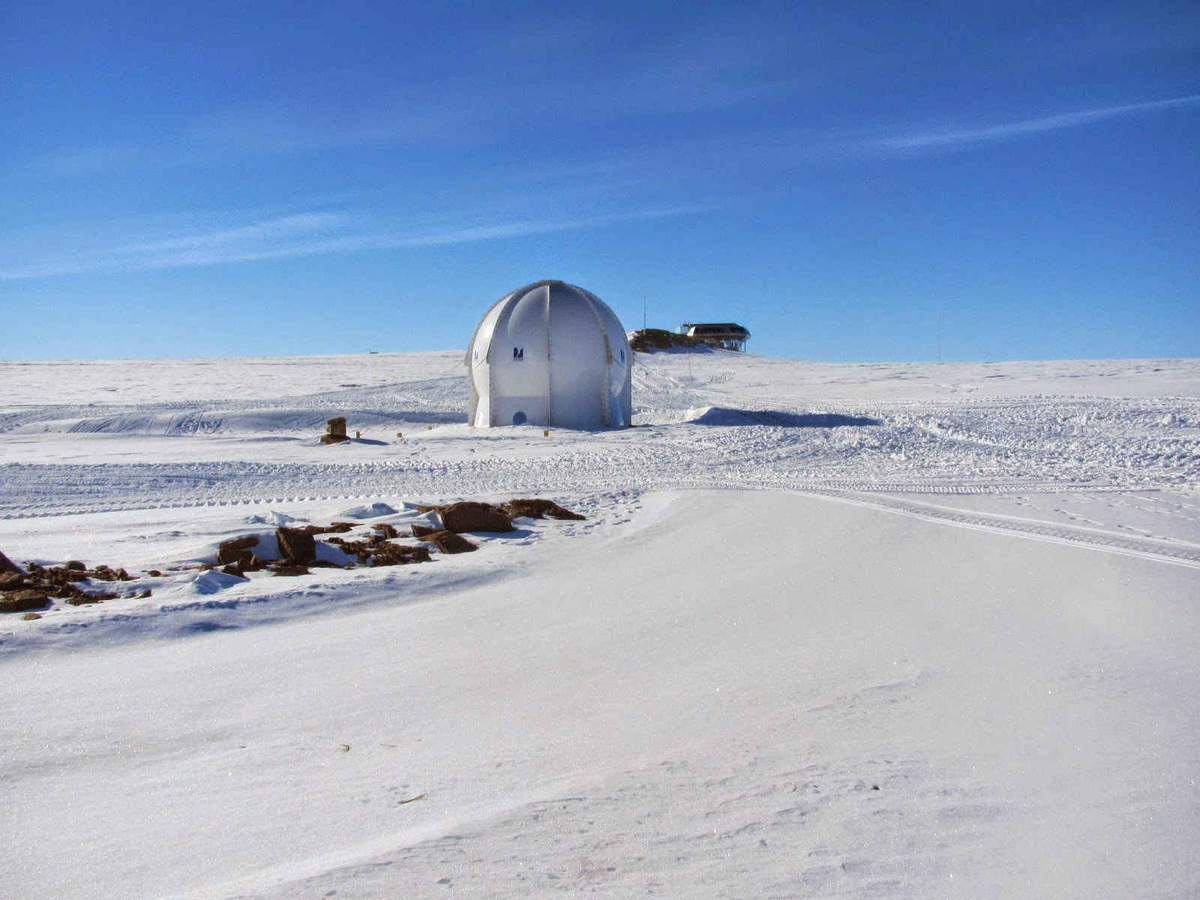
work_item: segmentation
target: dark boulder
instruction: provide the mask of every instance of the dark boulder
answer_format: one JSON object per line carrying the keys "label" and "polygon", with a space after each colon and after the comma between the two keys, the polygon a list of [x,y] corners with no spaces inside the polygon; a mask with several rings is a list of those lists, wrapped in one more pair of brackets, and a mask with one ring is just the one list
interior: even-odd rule
{"label": "dark boulder", "polygon": [[299,565],[280,562],[271,567],[275,576],[281,576],[292,577],[310,574],[309,570],[306,565]]}
{"label": "dark boulder", "polygon": [[0,595],[0,613],[22,612],[46,607],[50,601],[45,593],[35,590],[19,590],[10,592]]}
{"label": "dark boulder", "polygon": [[217,562],[219,566],[246,564],[254,557],[254,553],[249,549],[242,548],[228,547],[221,545],[218,549]]}
{"label": "dark boulder", "polygon": [[134,579],[123,567],[115,570],[106,565],[101,564],[88,572],[89,577],[99,580],[106,581],[130,581]]}
{"label": "dark boulder", "polygon": [[424,562],[429,562],[431,558],[429,550],[423,547],[388,543],[384,543],[374,547],[373,560],[373,566],[382,566],[401,565]]}
{"label": "dark boulder", "polygon": [[584,520],[584,516],[567,509],[550,500],[535,498],[528,499],[514,499],[501,508],[514,518],[519,517],[541,518],[548,517],[561,520]]}
{"label": "dark boulder", "polygon": [[93,594],[80,592],[80,593],[65,600],[66,603],[73,606],[98,604],[104,600],[112,599],[117,596],[111,593]]}
{"label": "dark boulder", "polygon": [[254,535],[244,535],[244,536],[228,539],[222,542],[218,545],[220,550],[246,550],[255,546],[259,543],[259,538]]}
{"label": "dark boulder", "polygon": [[0,573],[0,591],[7,591],[20,589],[26,585],[26,577],[22,574],[15,572],[6,572]]}
{"label": "dark boulder", "polygon": [[21,575],[25,574],[22,569],[15,564],[2,552],[0,552],[0,573],[11,573]]}
{"label": "dark boulder", "polygon": [[422,538],[432,543],[442,552],[448,554],[455,554],[474,551],[478,549],[478,545],[459,534],[448,530],[441,530]]}
{"label": "dark boulder", "polygon": [[297,529],[281,527],[276,530],[276,535],[281,553],[288,563],[298,566],[305,566],[316,558],[316,543],[312,534],[308,533],[306,529]]}
{"label": "dark boulder", "polygon": [[510,515],[503,510],[490,504],[474,501],[463,501],[438,508],[439,514],[446,529],[458,533],[469,532],[500,533],[514,531]]}

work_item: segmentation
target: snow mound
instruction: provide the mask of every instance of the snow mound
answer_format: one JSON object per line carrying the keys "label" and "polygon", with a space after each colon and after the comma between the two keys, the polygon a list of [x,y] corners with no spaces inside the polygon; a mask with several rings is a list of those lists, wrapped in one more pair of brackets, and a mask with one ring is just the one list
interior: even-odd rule
{"label": "snow mound", "polygon": [[397,514],[397,510],[386,504],[377,502],[367,506],[354,507],[339,513],[339,517],[355,519],[363,519],[374,518]]}
{"label": "snow mound", "polygon": [[199,574],[190,582],[190,588],[193,593],[205,595],[212,594],[236,585],[245,583],[245,579],[232,575],[226,574],[216,569],[212,569]]}
{"label": "snow mound", "polygon": [[244,521],[248,524],[272,525],[278,527],[288,525],[298,520],[294,517],[277,511],[271,511],[265,515],[254,515],[247,517]]}
{"label": "snow mound", "polygon": [[334,544],[316,541],[316,561],[325,562],[344,567],[357,562],[357,557],[346,553]]}

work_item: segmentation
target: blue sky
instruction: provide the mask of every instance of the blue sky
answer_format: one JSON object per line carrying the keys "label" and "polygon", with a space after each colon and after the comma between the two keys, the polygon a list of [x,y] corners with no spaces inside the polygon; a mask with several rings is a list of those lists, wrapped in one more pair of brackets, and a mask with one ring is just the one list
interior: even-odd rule
{"label": "blue sky", "polygon": [[3,359],[341,353],[462,348],[485,309],[508,290],[541,278],[560,278],[593,290],[632,327],[674,327],[684,320],[736,320],[751,329],[753,353],[829,361],[934,360],[940,326],[943,359],[1200,356],[1200,8],[1190,2],[601,4],[584,11],[567,4],[287,3],[187,4],[9,0],[0,6],[0,313]]}

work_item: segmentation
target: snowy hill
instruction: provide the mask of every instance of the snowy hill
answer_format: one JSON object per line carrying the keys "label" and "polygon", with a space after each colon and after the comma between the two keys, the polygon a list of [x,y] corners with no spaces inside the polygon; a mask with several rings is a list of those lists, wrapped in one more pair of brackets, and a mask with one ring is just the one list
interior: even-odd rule
{"label": "snowy hill", "polygon": [[[634,374],[634,428],[616,432],[467,428],[462,352],[316,358],[0,363],[0,549],[17,563],[121,565],[136,577],[105,601],[0,618],[0,661],[11,687],[1,727],[10,846],[0,876],[13,896],[368,897],[595,893],[601,896],[1195,897],[1199,892],[1200,774],[1200,360],[850,365],[814,364],[723,352],[638,354]],[[582,522],[518,519],[513,533],[472,536],[480,550],[411,566],[322,568],[294,579],[199,570],[232,535],[271,536],[276,525],[349,521],[359,534],[434,521],[418,504],[547,496],[588,516]],[[362,439],[326,447],[317,438],[336,414]]]}

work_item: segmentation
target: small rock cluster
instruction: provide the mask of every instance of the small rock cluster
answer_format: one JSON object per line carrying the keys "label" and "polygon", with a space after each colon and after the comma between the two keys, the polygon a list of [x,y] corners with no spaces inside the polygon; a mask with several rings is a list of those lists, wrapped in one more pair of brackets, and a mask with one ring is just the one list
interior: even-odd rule
{"label": "small rock cluster", "polygon": [[[60,566],[46,567],[31,562],[24,571],[0,551],[0,612],[27,612],[27,618],[39,618],[37,614],[29,611],[45,609],[53,599],[60,599],[71,605],[82,605],[96,603],[117,597],[115,592],[86,590],[79,584],[87,582],[125,582],[135,580],[124,568],[113,569],[106,565],[89,568],[81,561],[71,560]],[[141,596],[150,596],[148,590]]]}
{"label": "small rock cluster", "polygon": [[374,533],[362,540],[349,540],[338,537],[330,538],[329,543],[335,544],[344,552],[355,557],[359,564],[376,566],[399,565],[431,561],[429,549],[419,546],[391,543],[391,539],[399,536],[399,531],[387,523],[374,526]]}
{"label": "small rock cluster", "polygon": [[551,500],[532,498],[534,499],[514,499],[500,508],[512,517],[549,518],[560,520],[584,520],[585,516],[564,508]]}
{"label": "small rock cluster", "polygon": [[[333,534],[325,540],[356,560],[358,565],[389,566],[431,561],[429,547],[393,542],[402,536],[395,526],[385,523],[374,524],[372,534],[359,540],[340,537],[358,526],[352,522],[336,521],[327,526],[279,527],[275,533],[280,555],[278,559],[264,559],[255,552],[261,541],[255,534],[232,538],[219,543],[215,565],[202,565],[205,570],[219,568],[223,573],[243,578],[250,572],[268,570],[278,576],[308,575],[313,567],[342,567],[337,563],[318,559],[316,535]],[[0,612],[26,612],[26,618],[41,618],[31,610],[45,609],[54,597],[72,605],[93,604],[119,596],[115,593],[79,587],[82,582],[125,582],[135,580],[126,570],[100,565],[90,568],[76,559],[48,568],[31,562],[24,571],[0,551]],[[463,533],[504,533],[514,531],[513,519],[520,517],[578,520],[586,518],[546,499],[516,499],[499,506],[471,500],[438,506],[417,506],[421,512],[436,512],[442,527],[412,524],[412,537],[447,554],[470,552],[479,548]],[[149,597],[152,593],[147,589],[136,596]],[[149,570],[148,575],[161,576],[160,570]]]}

